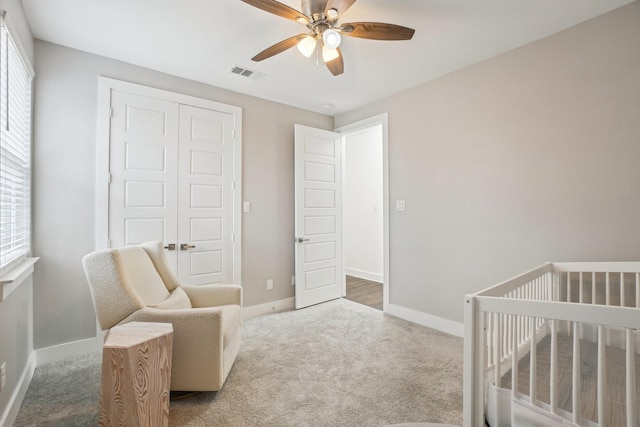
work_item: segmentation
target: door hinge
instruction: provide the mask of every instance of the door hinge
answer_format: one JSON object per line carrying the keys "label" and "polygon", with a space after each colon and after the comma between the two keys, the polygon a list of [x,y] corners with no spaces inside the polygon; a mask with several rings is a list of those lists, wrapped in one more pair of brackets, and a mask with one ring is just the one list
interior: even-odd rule
{"label": "door hinge", "polygon": [[113,174],[109,173],[107,175],[107,183],[110,184],[112,183],[112,175]]}
{"label": "door hinge", "polygon": [[110,108],[109,106],[108,117],[110,120],[113,116],[113,108],[111,107]]}
{"label": "door hinge", "polygon": [[231,236],[231,242],[234,243],[235,241],[235,233],[232,233]]}
{"label": "door hinge", "polygon": [[231,184],[231,190],[234,191],[236,186],[235,183],[235,181],[232,181]]}

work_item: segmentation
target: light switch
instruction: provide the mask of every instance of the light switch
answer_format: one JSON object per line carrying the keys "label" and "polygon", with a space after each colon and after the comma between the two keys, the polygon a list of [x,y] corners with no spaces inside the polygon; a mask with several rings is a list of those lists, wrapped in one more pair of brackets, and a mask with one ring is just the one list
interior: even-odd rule
{"label": "light switch", "polygon": [[251,212],[251,203],[247,201],[246,200],[243,204],[243,211],[244,213],[248,213]]}
{"label": "light switch", "polygon": [[406,205],[405,200],[397,200],[396,203],[396,211],[405,211]]}

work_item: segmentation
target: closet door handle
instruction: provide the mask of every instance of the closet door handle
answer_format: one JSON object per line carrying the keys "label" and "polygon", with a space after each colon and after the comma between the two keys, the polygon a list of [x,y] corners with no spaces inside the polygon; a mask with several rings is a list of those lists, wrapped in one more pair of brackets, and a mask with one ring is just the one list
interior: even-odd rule
{"label": "closet door handle", "polygon": [[176,244],[174,243],[170,243],[172,244],[169,244],[163,247],[165,248],[163,249],[174,250],[176,249]]}
{"label": "closet door handle", "polygon": [[185,250],[192,249],[196,247],[195,245],[191,245],[184,243],[180,245],[180,250]]}

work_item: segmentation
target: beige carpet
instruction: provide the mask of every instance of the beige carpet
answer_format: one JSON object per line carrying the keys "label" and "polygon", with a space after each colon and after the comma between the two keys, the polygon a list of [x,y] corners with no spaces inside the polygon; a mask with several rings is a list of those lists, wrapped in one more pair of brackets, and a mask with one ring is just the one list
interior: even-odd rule
{"label": "beige carpet", "polygon": [[[462,425],[462,339],[441,333],[386,315],[372,308],[341,299],[300,310],[263,316],[245,321],[242,350],[222,390],[216,393],[202,393],[191,398],[172,402],[170,409],[170,426],[381,426],[389,424],[420,422],[448,423]],[[100,355],[94,354],[38,367],[14,426],[80,426],[97,424],[100,372]]]}

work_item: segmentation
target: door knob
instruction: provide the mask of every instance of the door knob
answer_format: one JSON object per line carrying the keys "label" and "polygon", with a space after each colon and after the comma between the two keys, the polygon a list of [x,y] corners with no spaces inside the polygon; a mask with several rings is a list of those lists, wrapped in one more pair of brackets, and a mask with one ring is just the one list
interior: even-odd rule
{"label": "door knob", "polygon": [[294,241],[297,243],[300,243],[311,240],[308,238],[299,237],[295,237]]}
{"label": "door knob", "polygon": [[191,249],[196,247],[195,245],[191,245],[184,243],[180,245],[180,250],[186,250]]}
{"label": "door knob", "polygon": [[174,243],[170,243],[172,244],[169,244],[163,247],[165,248],[163,249],[174,250],[176,249],[176,244]]}

